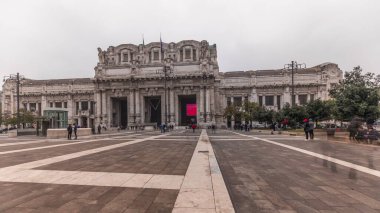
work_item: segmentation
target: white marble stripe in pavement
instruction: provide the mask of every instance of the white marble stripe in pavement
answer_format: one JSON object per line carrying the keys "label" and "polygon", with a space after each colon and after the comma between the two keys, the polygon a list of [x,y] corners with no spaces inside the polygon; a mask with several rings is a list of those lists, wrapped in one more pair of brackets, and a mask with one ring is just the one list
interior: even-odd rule
{"label": "white marble stripe in pavement", "polygon": [[216,141],[251,141],[255,139],[240,138],[214,138],[211,140]]}
{"label": "white marble stripe in pavement", "polygon": [[[111,140],[114,138],[99,138],[101,139],[96,139],[83,141],[70,143],[60,144],[46,146],[36,147],[24,149],[13,150],[0,152],[0,155],[8,154],[13,153],[29,151],[42,149],[58,147],[65,146],[75,145],[80,144],[92,142],[97,141]],[[126,139],[129,137],[132,137],[136,135],[128,135],[130,136],[125,136],[125,140]]]}
{"label": "white marble stripe in pavement", "polygon": [[[253,141],[251,140],[256,140],[258,139],[250,138],[214,138],[211,140],[220,141],[240,141],[238,140],[244,141],[248,140]],[[279,139],[284,140],[297,141],[295,140],[299,141],[303,141],[305,139],[301,138],[267,138],[272,140]],[[316,137],[315,140],[318,140]]]}
{"label": "white marble stripe in pavement", "polygon": [[172,212],[176,213],[183,212],[234,212],[232,204],[220,170],[217,162],[210,142],[206,131],[203,129],[195,149],[187,171],[178,195]]}
{"label": "white marble stripe in pavement", "polygon": [[179,175],[169,175],[149,174],[127,173],[97,172],[73,171],[40,170],[30,170],[28,169],[4,175],[0,174],[0,181],[13,182],[43,183],[50,184],[59,184],[80,185],[103,186],[122,187],[143,188],[172,189],[179,190],[185,176]]}
{"label": "white marble stripe in pavement", "polygon": [[[0,147],[4,146],[8,146],[21,145],[28,144],[39,143],[48,142],[48,140],[47,139],[43,139],[43,140],[30,141],[18,142],[4,143],[0,143]],[[61,140],[62,142],[62,139]]]}
{"label": "white marble stripe in pavement", "polygon": [[141,139],[137,139],[123,143],[115,144],[107,146],[96,148],[78,152],[49,158],[30,162],[16,165],[2,168],[0,168],[0,174],[5,174],[12,173],[16,171],[26,170],[27,169],[31,169],[42,166],[67,160],[80,157],[113,149],[121,147],[146,141],[164,136],[165,135],[157,135]]}
{"label": "white marble stripe in pavement", "polygon": [[230,137],[232,136],[224,135],[222,136],[209,136],[209,138],[225,138]]}
{"label": "white marble stripe in pavement", "polygon": [[241,133],[232,132],[235,134],[241,135],[246,137],[250,137],[259,140],[269,143],[287,148],[296,151],[312,156],[325,160],[350,168],[354,169],[358,171],[373,175],[377,177],[380,177],[380,171],[378,170],[373,169],[355,164],[342,160],[328,156],[313,152],[299,148],[292,146],[280,143],[266,139],[248,135],[240,134]]}
{"label": "white marble stripe in pavement", "polygon": [[195,141],[196,139],[181,138],[174,138],[176,139],[170,138],[160,138],[156,139],[151,139],[153,140],[168,141]]}

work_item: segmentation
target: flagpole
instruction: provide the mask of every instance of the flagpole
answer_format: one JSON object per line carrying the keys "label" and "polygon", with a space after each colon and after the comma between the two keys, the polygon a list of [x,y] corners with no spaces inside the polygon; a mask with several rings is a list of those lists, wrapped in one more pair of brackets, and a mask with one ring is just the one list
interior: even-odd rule
{"label": "flagpole", "polygon": [[164,56],[163,45],[161,37],[161,32],[160,34],[160,43],[161,57],[161,61],[163,64],[164,80],[164,98],[165,106],[164,104],[165,109],[163,110],[165,110],[164,115],[165,113],[165,125],[167,125],[167,71],[164,61]]}

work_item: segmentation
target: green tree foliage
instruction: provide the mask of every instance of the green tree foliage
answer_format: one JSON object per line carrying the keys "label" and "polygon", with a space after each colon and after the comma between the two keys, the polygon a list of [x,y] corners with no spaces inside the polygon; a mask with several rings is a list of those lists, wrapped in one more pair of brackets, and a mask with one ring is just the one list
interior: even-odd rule
{"label": "green tree foliage", "polygon": [[24,126],[27,123],[31,124],[32,123],[35,121],[35,117],[33,113],[29,111],[23,110],[25,109],[20,109],[20,124],[21,122]]}
{"label": "green tree foliage", "polygon": [[[20,124],[26,125],[24,124],[28,123],[32,123],[35,121],[35,117],[33,113],[29,111],[23,110],[25,109],[20,109],[20,113],[19,111],[20,116],[19,120]],[[5,125],[17,125],[17,115],[16,113],[14,114],[4,114],[2,117],[2,123]]]}
{"label": "green tree foliage", "polygon": [[273,121],[275,112],[273,110],[269,110],[264,107],[259,107],[253,114],[253,120],[255,120],[261,122],[272,123]]}
{"label": "green tree foliage", "polygon": [[258,109],[259,111],[260,105],[259,107],[258,103],[246,101],[245,103],[244,101],[243,110],[244,108],[243,114],[243,118],[247,121],[253,121],[254,119],[254,114]]}
{"label": "green tree foliage", "polygon": [[311,118],[315,120],[316,124],[318,124],[318,121],[328,120],[332,119],[332,115],[334,111],[335,107],[335,101],[333,100],[329,100],[323,101],[319,99],[315,99],[317,100],[310,101],[305,107],[307,115],[308,113],[309,118]]}
{"label": "green tree foliage", "polygon": [[376,77],[374,73],[367,73],[363,74],[360,66],[356,66],[352,71],[344,73],[344,79],[342,80],[329,91],[331,97],[335,98],[336,105],[336,109],[335,114],[337,119],[347,121],[352,120],[353,116],[358,116],[364,119],[368,122],[373,121],[379,117],[380,113],[378,106],[380,100],[380,96],[378,92],[379,84],[379,76]]}
{"label": "green tree foliage", "polygon": [[302,120],[309,117],[304,106],[297,105],[292,107],[288,103],[281,109],[280,113],[279,118],[280,116],[281,121],[288,120],[288,125],[293,128],[295,128],[304,122]]}
{"label": "green tree foliage", "polygon": [[4,114],[3,117],[3,124],[7,126],[8,125],[15,125],[17,124],[17,120],[16,116],[14,116],[10,114]]}
{"label": "green tree foliage", "polygon": [[234,104],[232,104],[230,105],[225,108],[223,116],[226,118],[231,118],[233,116],[235,117],[240,115],[241,114],[240,109],[240,107]]}

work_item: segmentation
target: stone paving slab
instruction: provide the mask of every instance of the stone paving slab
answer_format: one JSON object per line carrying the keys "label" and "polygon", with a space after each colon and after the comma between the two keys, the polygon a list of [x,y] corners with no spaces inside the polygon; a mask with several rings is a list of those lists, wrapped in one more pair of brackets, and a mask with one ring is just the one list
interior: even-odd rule
{"label": "stone paving slab", "polygon": [[[225,141],[210,139],[213,146],[236,212],[343,212],[380,212],[380,194],[368,188],[380,189],[380,182],[378,177],[361,172],[307,155],[258,140],[246,141]],[[228,133],[223,135],[228,138]]]}
{"label": "stone paving slab", "polygon": [[112,172],[131,173],[152,174],[185,175],[187,168],[196,145],[196,141],[166,141],[158,137],[155,141],[147,141],[115,149],[93,154],[52,164],[37,168],[38,169],[54,170],[77,171]]}
{"label": "stone paving slab", "polygon": [[[298,137],[294,140],[290,140],[295,136],[285,136],[281,138],[265,135],[261,135],[258,137],[265,138],[284,144],[289,145],[310,151],[328,156],[346,161],[355,164],[373,169],[380,169],[380,147],[359,146],[356,144],[333,143],[325,140],[313,140],[305,141],[303,137],[299,138]],[[249,132],[248,135],[255,136],[250,133]],[[247,134],[247,133],[243,132],[243,134]],[[237,133],[241,134],[240,132]]]}
{"label": "stone paving slab", "polygon": [[[105,143],[105,146],[98,148],[87,147],[84,151],[79,151],[54,157],[46,158],[39,160],[16,165],[0,169],[0,188],[1,192],[9,192],[8,196],[0,196],[0,212],[171,212],[180,187],[184,177],[179,175],[142,174],[132,173],[99,172],[75,171],[45,170],[34,169],[37,167],[71,159],[79,159],[84,156],[90,156],[96,153],[118,150],[120,148],[131,147],[148,141],[153,144],[159,144],[163,145],[166,143],[177,146],[181,150],[191,147],[191,141],[167,141],[153,140],[166,135],[148,134],[152,137],[147,137],[130,141],[120,138],[114,139],[118,143]],[[33,153],[38,151],[45,152],[49,152],[51,148],[22,152],[25,154]],[[163,149],[169,153],[168,150],[173,148],[171,145]],[[190,143],[190,145],[182,146],[176,144]],[[62,146],[61,148],[74,146]],[[118,153],[122,157],[124,153]],[[168,158],[173,157],[170,155],[165,157]],[[193,150],[189,151],[191,156]],[[99,163],[103,159],[98,159]],[[34,182],[44,182],[44,184]],[[172,152],[179,151],[174,149]]]}
{"label": "stone paving slab", "polygon": [[64,140],[60,140],[62,141],[49,142],[45,142],[31,143],[31,142],[23,144],[18,144],[16,143],[11,145],[1,146],[0,147],[0,153],[13,150],[19,150],[33,148],[48,146],[52,146],[60,144],[75,144],[75,143],[83,141],[84,140],[70,140],[72,141]]}
{"label": "stone paving slab", "polygon": [[38,150],[34,150],[25,152],[12,153],[8,154],[0,155],[0,167],[6,167],[37,160],[68,154],[86,150],[96,148],[107,146],[111,144],[118,144],[126,141],[114,141],[110,140],[108,141],[97,141],[89,143],[75,145],[71,146],[67,146],[51,148]]}
{"label": "stone paving slab", "polygon": [[89,186],[61,185],[30,183],[14,183],[0,182],[0,190],[3,194],[0,197],[0,212],[91,212],[171,212],[179,190],[157,189],[129,188],[111,187]]}

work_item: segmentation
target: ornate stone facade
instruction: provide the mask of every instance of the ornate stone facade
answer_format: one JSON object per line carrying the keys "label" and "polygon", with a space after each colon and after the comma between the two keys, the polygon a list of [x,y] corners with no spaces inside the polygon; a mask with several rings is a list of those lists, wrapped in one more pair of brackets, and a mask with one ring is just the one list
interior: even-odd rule
{"label": "ornate stone facade", "polygon": [[[167,122],[177,126],[186,125],[190,122],[195,122],[201,125],[215,123],[219,126],[227,125],[227,121],[223,116],[223,111],[227,104],[247,100],[258,102],[266,107],[277,110],[291,101],[291,71],[286,69],[229,72],[219,72],[217,57],[216,45],[209,45],[207,41],[186,40],[176,43],[165,43],[155,42],[144,45],[123,44],[115,47],[111,46],[105,51],[98,47],[99,61],[96,66],[94,78],[76,79],[38,80],[23,79],[21,83],[20,94],[20,106],[33,111],[40,115],[46,115],[48,111],[67,111],[67,122],[77,122],[82,126],[93,126],[102,123],[108,126],[126,126],[130,127]],[[310,68],[296,70],[294,74],[295,98],[297,104],[303,104],[310,100],[319,98],[328,99],[328,90],[342,78],[342,73],[337,64],[326,63]],[[16,104],[15,82],[9,78],[3,86],[3,113],[14,113]],[[59,123],[58,127],[62,127],[67,123]]]}

